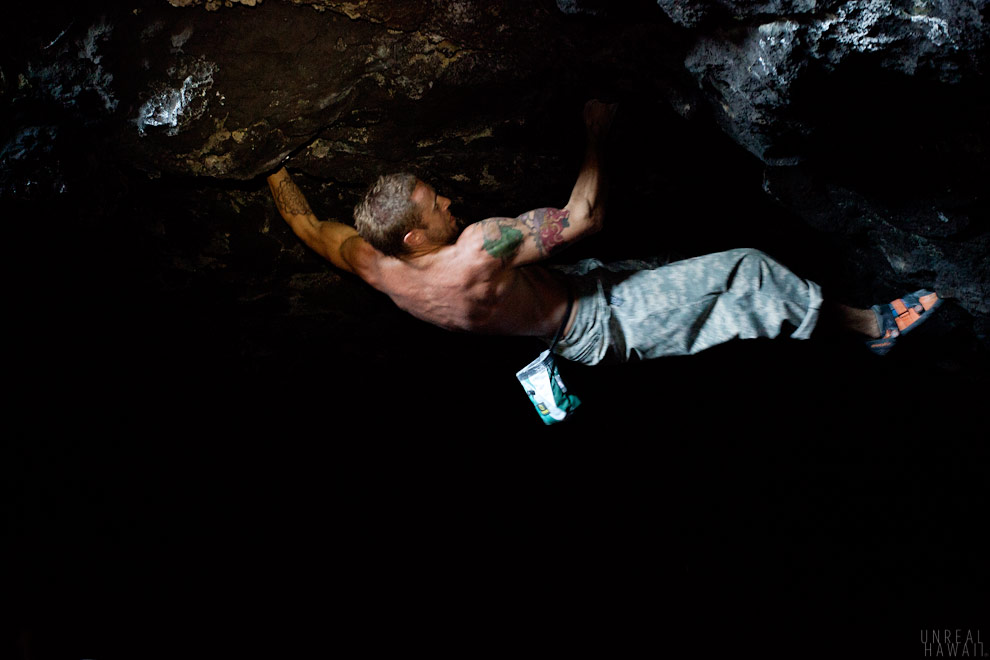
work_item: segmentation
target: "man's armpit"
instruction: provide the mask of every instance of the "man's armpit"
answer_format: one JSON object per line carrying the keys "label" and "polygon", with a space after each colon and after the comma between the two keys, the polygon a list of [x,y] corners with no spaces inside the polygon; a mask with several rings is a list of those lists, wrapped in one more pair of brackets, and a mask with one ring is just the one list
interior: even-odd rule
{"label": "man's armpit", "polygon": [[343,239],[340,243],[338,251],[343,260],[353,267],[360,256],[357,252],[361,247],[361,238],[358,234],[354,234]]}
{"label": "man's armpit", "polygon": [[337,251],[347,270],[359,276],[370,284],[375,285],[375,275],[378,269],[378,259],[383,255],[356,233],[342,240]]}
{"label": "man's armpit", "polygon": [[528,230],[540,252],[541,256],[547,256],[564,244],[563,230],[569,226],[569,211],[565,209],[559,209],[547,207],[533,210],[516,217]]}

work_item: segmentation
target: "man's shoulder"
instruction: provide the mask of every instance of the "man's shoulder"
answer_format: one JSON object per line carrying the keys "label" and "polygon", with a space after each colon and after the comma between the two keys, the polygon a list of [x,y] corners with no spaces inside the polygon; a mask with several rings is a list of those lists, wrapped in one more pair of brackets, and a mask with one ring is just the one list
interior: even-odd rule
{"label": "man's shoulder", "polygon": [[485,249],[479,223],[466,226],[455,242],[433,253],[413,258],[390,257],[380,252],[363,240],[353,240],[346,258],[353,264],[355,272],[367,282],[378,289],[388,292],[402,289],[424,278],[434,281],[456,279],[466,282],[479,279],[490,280],[499,277],[500,273],[513,270],[513,266],[506,260],[493,256]]}
{"label": "man's shoulder", "polygon": [[340,253],[342,257],[351,267],[353,272],[370,284],[376,287],[376,280],[380,278],[382,264],[388,257],[378,250],[359,235],[354,235],[343,241],[340,247]]}
{"label": "man's shoulder", "polygon": [[500,254],[498,249],[491,244],[490,229],[485,223],[489,220],[483,220],[467,226],[452,246],[449,258],[450,265],[468,273],[481,275],[487,279],[497,278],[504,273],[514,271],[518,266],[511,261],[510,255]]}

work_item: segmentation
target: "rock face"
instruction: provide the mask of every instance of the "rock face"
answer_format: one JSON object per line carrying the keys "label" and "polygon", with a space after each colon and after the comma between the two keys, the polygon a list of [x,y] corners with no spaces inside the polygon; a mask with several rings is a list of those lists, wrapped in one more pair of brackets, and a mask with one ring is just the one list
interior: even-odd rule
{"label": "rock face", "polygon": [[[813,93],[802,89],[854,71],[859,77],[868,71],[872,77],[883,71],[951,84],[972,82],[980,76],[979,60],[985,42],[981,12],[986,4],[980,0],[969,2],[893,2],[885,0],[843,2],[723,3],[720,7],[731,20],[698,39],[685,64],[704,88],[714,95],[714,107],[724,109],[719,120],[738,141],[766,162],[788,164],[802,159],[802,138],[816,129],[816,117],[799,103]],[[697,3],[660,2],[681,23],[694,24],[701,21],[678,5],[696,7]]]}
{"label": "rock face", "polygon": [[[624,102],[614,157],[630,214],[685,211],[695,217],[713,188],[756,204],[705,210],[709,216],[738,214],[770,233],[764,212],[775,202],[796,229],[802,221],[836,259],[808,268],[861,305],[920,286],[934,286],[952,301],[949,317],[972,351],[984,356],[990,311],[987,209],[987,2],[983,0],[783,0],[760,2],[717,0],[638,2],[479,0],[393,2],[143,0],[123,8],[96,2],[54,5],[44,15],[28,12],[16,20],[24,29],[5,44],[0,78],[4,121],[0,197],[11,207],[89,208],[114,217],[128,207],[170,208],[182,200],[190,227],[172,216],[128,226],[154,254],[155,281],[172,283],[265,278],[292,261],[321,269],[275,221],[261,177],[285,161],[323,215],[347,221],[358,193],[381,170],[408,169],[435,183],[459,203],[465,217],[522,211],[532,205],[558,203],[566,196],[580,148],[577,109],[584,98],[601,94]],[[686,219],[675,230],[692,247],[707,249]],[[731,235],[738,223],[725,218],[712,235]]]}
{"label": "rock face", "polygon": [[792,2],[658,2],[676,22],[699,30],[685,62],[726,133],[767,164],[765,189],[822,231],[864,236],[870,247],[856,262],[886,265],[878,270],[857,268],[853,279],[872,279],[870,270],[892,286],[899,281],[930,281],[981,318],[987,314],[987,281],[980,273],[988,273],[985,184],[987,173],[987,2],[798,1]]}

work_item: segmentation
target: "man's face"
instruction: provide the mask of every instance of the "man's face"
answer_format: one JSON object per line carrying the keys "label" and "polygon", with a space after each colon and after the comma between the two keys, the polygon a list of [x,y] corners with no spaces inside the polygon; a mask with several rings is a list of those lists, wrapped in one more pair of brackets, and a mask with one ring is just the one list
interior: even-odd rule
{"label": "man's face", "polygon": [[432,186],[421,181],[418,181],[411,198],[419,207],[427,237],[432,243],[440,245],[448,245],[455,242],[460,230],[457,220],[449,211],[451,200],[436,193]]}

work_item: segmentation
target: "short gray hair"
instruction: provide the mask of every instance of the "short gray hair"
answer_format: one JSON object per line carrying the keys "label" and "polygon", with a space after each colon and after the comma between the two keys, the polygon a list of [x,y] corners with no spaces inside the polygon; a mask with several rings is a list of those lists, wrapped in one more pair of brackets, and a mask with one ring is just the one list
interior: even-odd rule
{"label": "short gray hair", "polygon": [[354,208],[355,227],[361,236],[378,250],[389,256],[399,256],[407,250],[403,240],[408,231],[422,226],[421,209],[410,200],[418,180],[416,176],[408,173],[398,173],[380,176],[368,189],[362,199]]}

